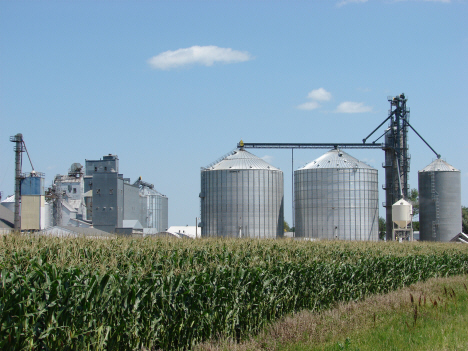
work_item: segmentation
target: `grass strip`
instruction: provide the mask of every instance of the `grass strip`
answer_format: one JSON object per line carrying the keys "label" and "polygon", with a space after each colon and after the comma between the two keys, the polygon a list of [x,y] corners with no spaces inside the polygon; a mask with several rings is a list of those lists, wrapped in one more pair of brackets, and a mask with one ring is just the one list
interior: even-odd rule
{"label": "grass strip", "polygon": [[198,350],[212,351],[223,350],[267,350],[290,351],[321,350],[325,351],[346,350],[354,351],[379,350],[410,350],[414,351],[441,350],[468,350],[468,275],[447,278],[434,278],[385,294],[372,296],[357,302],[339,303],[332,309],[318,313],[303,311],[287,317],[273,324],[255,337],[240,343],[236,343],[228,339],[198,345]]}

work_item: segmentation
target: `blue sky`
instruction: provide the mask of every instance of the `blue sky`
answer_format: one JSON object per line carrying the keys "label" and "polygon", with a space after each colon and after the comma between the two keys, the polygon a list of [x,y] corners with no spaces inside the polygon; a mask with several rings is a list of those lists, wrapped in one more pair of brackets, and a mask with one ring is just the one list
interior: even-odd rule
{"label": "blue sky", "polygon": [[[389,106],[386,97],[406,93],[411,111],[411,123],[444,159],[462,171],[462,205],[468,206],[468,20],[467,1],[378,0],[344,1],[0,1],[0,189],[4,196],[14,193],[14,154],[10,136],[22,133],[36,170],[46,173],[46,184],[50,185],[55,174],[65,174],[72,163],[98,158],[110,153],[119,155],[121,172],[133,181],[140,176],[169,197],[169,225],[193,225],[199,213],[200,169],[235,148],[238,141],[255,142],[359,142],[387,117]],[[285,172],[285,218],[291,224],[291,152],[286,150],[249,150]],[[417,171],[429,164],[436,156],[410,131],[409,139],[411,159],[410,187],[417,188]],[[346,150],[351,154],[378,169],[380,184],[384,182],[382,164],[384,157],[382,150]],[[326,150],[301,150],[295,152],[295,170],[323,154]],[[25,161],[23,171],[31,170]],[[380,202],[386,201],[381,190]]]}

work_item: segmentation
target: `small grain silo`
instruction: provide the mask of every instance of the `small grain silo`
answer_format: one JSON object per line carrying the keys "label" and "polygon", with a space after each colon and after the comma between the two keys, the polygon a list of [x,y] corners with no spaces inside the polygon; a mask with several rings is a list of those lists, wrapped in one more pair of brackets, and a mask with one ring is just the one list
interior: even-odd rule
{"label": "small grain silo", "polygon": [[163,232],[167,231],[168,227],[168,197],[160,193],[153,188],[147,187],[140,187],[140,195],[146,198],[147,206],[147,228],[152,228],[156,229],[156,232]]}
{"label": "small grain silo", "polygon": [[462,231],[461,203],[461,172],[446,162],[440,159],[437,159],[426,167],[418,172],[419,196],[419,212],[420,234],[420,240],[448,242]]}
{"label": "small grain silo", "polygon": [[283,205],[284,189],[283,172],[240,147],[221,160],[201,170],[201,220],[200,224],[202,237],[223,237],[274,238],[283,236],[284,220]]}
{"label": "small grain silo", "polygon": [[40,230],[45,228],[46,219],[45,202],[44,179],[44,174],[39,172],[32,171],[25,177],[21,179],[21,230]]}
{"label": "small grain silo", "polygon": [[378,240],[378,171],[339,149],[333,149],[300,169],[294,171],[295,193],[295,237],[323,239],[358,240],[369,240],[374,241]]}
{"label": "small grain silo", "polygon": [[413,241],[413,230],[412,226],[413,212],[412,204],[404,199],[401,199],[392,205],[392,218],[393,222],[392,229],[392,240],[399,239],[403,239]]}

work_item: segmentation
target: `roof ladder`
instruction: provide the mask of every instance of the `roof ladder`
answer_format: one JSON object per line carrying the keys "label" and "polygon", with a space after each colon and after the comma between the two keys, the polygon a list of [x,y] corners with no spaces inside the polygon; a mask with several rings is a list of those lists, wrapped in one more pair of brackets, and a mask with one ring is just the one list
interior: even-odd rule
{"label": "roof ladder", "polygon": [[432,221],[432,238],[436,238],[437,233],[437,229],[439,222],[439,217],[440,219],[439,212],[439,195],[435,189],[435,172],[431,170],[430,176],[431,174],[431,197],[435,207],[435,220]]}

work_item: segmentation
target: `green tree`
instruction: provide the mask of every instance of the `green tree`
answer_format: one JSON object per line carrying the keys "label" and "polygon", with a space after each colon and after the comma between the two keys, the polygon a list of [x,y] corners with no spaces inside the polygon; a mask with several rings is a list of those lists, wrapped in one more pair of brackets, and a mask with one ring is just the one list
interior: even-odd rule
{"label": "green tree", "polygon": [[409,202],[412,204],[413,208],[413,216],[417,216],[415,215],[419,214],[419,197],[418,190],[414,188],[412,189],[411,189],[409,194],[408,197]]}
{"label": "green tree", "polygon": [[468,233],[468,207],[462,206],[462,232],[464,233]]}
{"label": "green tree", "polygon": [[284,232],[288,232],[291,231],[291,230],[288,223],[284,220]]}
{"label": "green tree", "polygon": [[379,239],[382,240],[385,238],[386,234],[386,221],[383,217],[379,217]]}

